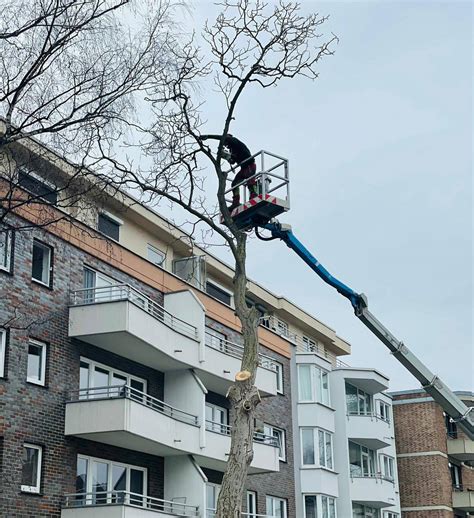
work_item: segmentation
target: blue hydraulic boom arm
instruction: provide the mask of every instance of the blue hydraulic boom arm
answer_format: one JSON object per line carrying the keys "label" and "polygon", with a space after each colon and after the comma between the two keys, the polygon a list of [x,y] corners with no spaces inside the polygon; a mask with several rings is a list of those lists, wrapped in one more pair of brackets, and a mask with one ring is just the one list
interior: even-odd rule
{"label": "blue hydraulic boom arm", "polygon": [[463,430],[470,438],[474,440],[474,424],[473,407],[466,406],[457,395],[453,392],[419,360],[403,342],[398,340],[368,309],[367,299],[364,294],[359,294],[330,274],[296,237],[289,226],[283,225],[276,220],[272,220],[261,227],[270,231],[272,237],[265,240],[279,238],[291,249],[325,282],[333,287],[351,302],[356,316],[386,345],[394,356],[415,376],[422,386],[444,410]]}

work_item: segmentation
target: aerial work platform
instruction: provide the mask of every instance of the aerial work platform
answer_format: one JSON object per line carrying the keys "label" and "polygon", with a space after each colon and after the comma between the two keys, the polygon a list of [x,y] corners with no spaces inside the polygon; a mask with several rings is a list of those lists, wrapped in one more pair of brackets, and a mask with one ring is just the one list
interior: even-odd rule
{"label": "aerial work platform", "polygon": [[[232,211],[231,216],[240,230],[249,230],[265,224],[275,217],[289,210],[290,206],[289,195],[289,175],[288,160],[267,151],[262,150],[253,155],[257,166],[255,175],[236,185],[240,191],[240,200],[243,202]],[[248,182],[255,181],[257,195],[250,198],[247,186]],[[243,164],[237,164],[226,172],[228,176],[231,172],[236,174]],[[226,197],[232,193],[233,188],[231,186],[225,193]],[[231,200],[226,199],[230,205]],[[223,223],[223,217],[220,222]]]}

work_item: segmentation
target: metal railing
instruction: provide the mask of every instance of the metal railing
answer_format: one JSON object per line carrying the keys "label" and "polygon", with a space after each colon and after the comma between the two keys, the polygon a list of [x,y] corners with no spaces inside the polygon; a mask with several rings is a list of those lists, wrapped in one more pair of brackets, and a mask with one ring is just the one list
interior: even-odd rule
{"label": "metal railing", "polygon": [[[244,350],[243,346],[218,337],[209,332],[205,332],[205,345],[223,353],[236,358],[241,359],[243,355]],[[259,366],[272,371],[277,372],[277,363],[271,358],[263,354],[259,353]]]}
{"label": "metal railing", "polygon": [[169,312],[162,306],[128,284],[118,284],[111,286],[105,286],[90,288],[85,288],[72,291],[70,303],[73,306],[78,306],[110,302],[122,301],[126,300],[141,308],[153,317],[164,324],[178,332],[194,339],[198,339],[198,332],[196,327],[180,319]]}
{"label": "metal railing", "polygon": [[370,412],[348,412],[346,413],[347,417],[353,417],[357,416],[364,417],[369,417],[378,420],[380,420],[388,424],[390,423],[390,419],[376,412],[372,411]]}
{"label": "metal railing", "polygon": [[167,513],[173,516],[184,517],[199,517],[199,506],[193,506],[183,503],[156,498],[126,491],[116,490],[106,491],[69,494],[64,495],[64,508],[69,509],[91,506],[123,505],[145,509],[151,511]]}
{"label": "metal railing", "polygon": [[392,483],[393,484],[395,483],[395,479],[394,477],[390,477],[379,472],[375,473],[365,474],[361,473],[351,472],[350,474],[350,478],[353,479],[367,479],[383,481]]}
{"label": "metal railing", "polygon": [[74,390],[68,392],[68,403],[103,400],[104,399],[129,399],[162,414],[182,422],[194,425],[199,425],[199,421],[198,416],[176,408],[156,398],[131,387],[127,385],[116,385],[112,386],[105,386],[101,387],[85,388]]}
{"label": "metal railing", "polygon": [[[264,197],[269,194],[279,190],[279,197],[285,200],[289,207],[289,174],[288,159],[264,150],[261,150],[240,163],[232,166],[225,172],[229,182],[231,182],[230,173],[234,173],[237,169],[244,167],[254,159],[256,164],[256,173],[250,177],[245,179],[241,182],[226,190],[224,194],[229,194],[233,189],[237,188],[241,189],[243,203],[247,202],[247,193],[245,187],[249,182],[255,183],[257,187],[257,192]],[[276,184],[272,185],[273,181]]]}
{"label": "metal railing", "polygon": [[296,347],[297,352],[306,353],[313,353],[330,362],[334,368],[350,368],[350,366],[342,361],[333,353],[327,350],[325,346],[318,341],[312,339],[310,340],[305,340],[303,336],[295,333],[290,332],[287,326],[283,325],[279,319],[272,315],[261,317],[261,325],[273,331],[293,343]]}
{"label": "metal railing", "polygon": [[[240,512],[240,516],[242,517],[253,518],[277,518],[273,515],[268,515],[258,514],[254,513]],[[207,508],[206,511],[206,518],[215,518],[216,514],[216,509],[214,508]]]}
{"label": "metal railing", "polygon": [[[206,430],[221,434],[222,435],[230,436],[232,429],[230,425],[224,424],[210,420],[206,420]],[[261,432],[255,431],[253,439],[256,442],[258,442],[278,448],[280,447],[279,441],[277,437],[267,435]]]}

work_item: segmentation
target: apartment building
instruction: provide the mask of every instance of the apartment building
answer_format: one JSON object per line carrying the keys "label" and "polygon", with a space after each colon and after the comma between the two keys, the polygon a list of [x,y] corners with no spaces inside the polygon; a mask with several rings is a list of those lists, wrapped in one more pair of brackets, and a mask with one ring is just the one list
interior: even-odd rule
{"label": "apartment building", "polygon": [[[153,211],[125,195],[103,196],[94,208],[80,211],[85,201],[79,198],[76,206],[61,207],[60,200],[69,196],[67,189],[55,190],[55,185],[71,166],[41,150],[34,162],[16,162],[18,193],[40,195],[47,205],[27,203],[9,216],[0,233],[0,468],[1,474],[0,515],[11,517],[59,517],[68,518],[190,516],[212,517],[230,446],[230,411],[226,393],[240,367],[242,340],[232,301],[232,269],[193,243],[192,238]],[[242,511],[248,516],[301,517],[296,508],[293,445],[291,359],[295,348],[287,336],[297,334],[319,343],[329,361],[335,363],[338,356],[350,353],[350,345],[324,324],[284,298],[276,296],[253,281],[249,283],[250,300],[262,313],[259,335],[261,354],[256,383],[263,397],[258,409],[253,461],[250,468]],[[44,212],[57,223],[19,231],[12,229],[44,222]],[[26,154],[30,156],[38,150],[33,143]],[[74,220],[61,219],[66,211]]]}
{"label": "apartment building", "polygon": [[297,344],[293,365],[297,382],[294,404],[295,474],[297,497],[297,516],[308,518],[333,518],[337,517],[372,518],[399,518],[400,512],[391,399],[385,392],[388,388],[388,379],[376,370],[352,368],[338,359],[334,361],[326,355],[321,343],[305,339]]}
{"label": "apartment building", "polygon": [[[423,389],[392,392],[399,475],[401,506],[403,518],[458,518],[474,515],[474,441],[470,440],[466,436],[436,402]],[[455,392],[469,406],[474,406],[474,392]]]}

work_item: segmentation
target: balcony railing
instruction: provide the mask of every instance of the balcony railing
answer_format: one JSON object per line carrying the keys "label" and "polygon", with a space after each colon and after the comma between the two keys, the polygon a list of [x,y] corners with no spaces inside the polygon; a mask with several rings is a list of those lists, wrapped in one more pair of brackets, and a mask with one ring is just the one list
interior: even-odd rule
{"label": "balcony railing", "polygon": [[387,423],[390,423],[390,419],[388,417],[384,416],[383,417],[380,413],[374,412],[360,412],[362,413],[356,412],[347,412],[346,416],[350,417],[354,416],[367,417],[368,417],[383,421]]}
{"label": "balcony railing", "polygon": [[145,406],[155,411],[179,421],[198,426],[199,422],[198,416],[192,414],[176,408],[154,397],[144,393],[127,385],[116,385],[110,386],[87,388],[69,391],[68,402],[72,403],[76,402],[93,401],[108,399],[117,399],[126,398]]}
{"label": "balcony railing", "polygon": [[[243,346],[215,336],[209,332],[205,332],[205,345],[223,353],[236,358],[241,359],[243,355],[244,350]],[[271,358],[263,354],[259,354],[259,366],[268,370],[276,372],[277,368],[276,362]]]}
{"label": "balcony railing", "polygon": [[351,472],[350,474],[350,478],[353,479],[367,479],[385,481],[389,482],[393,484],[395,483],[395,478],[381,473],[380,472],[368,474],[359,473],[355,472]]}
{"label": "balcony railing", "polygon": [[287,326],[282,324],[280,320],[274,316],[263,316],[260,322],[262,326],[267,328],[282,336],[295,345],[297,352],[308,353],[313,353],[330,362],[335,368],[350,368],[350,366],[338,359],[336,355],[327,350],[325,346],[319,342],[314,340],[305,340],[303,336],[295,333],[290,332]]}
{"label": "balcony railing", "polygon": [[166,513],[173,516],[184,517],[199,517],[199,506],[193,506],[182,503],[155,498],[125,491],[114,491],[107,491],[71,494],[65,494],[64,509],[72,509],[90,506],[124,505],[152,511]]}
{"label": "balcony railing", "polygon": [[132,303],[145,311],[157,320],[178,332],[194,339],[198,339],[198,332],[196,327],[180,319],[164,309],[165,308],[128,284],[118,284],[111,286],[105,286],[75,290],[71,294],[70,304],[73,306],[79,306],[120,301],[128,301]]}
{"label": "balcony railing", "polygon": [[[229,425],[220,423],[210,420],[206,420],[206,429],[210,431],[224,435],[230,436],[232,428]],[[275,447],[279,449],[279,441],[277,437],[267,435],[261,432],[256,431],[254,434],[254,441]]]}
{"label": "balcony railing", "polygon": [[[254,513],[240,512],[240,517],[255,518],[277,518],[273,515],[268,515],[258,514]],[[214,508],[207,508],[206,511],[206,518],[215,518],[216,514],[216,509]]]}

